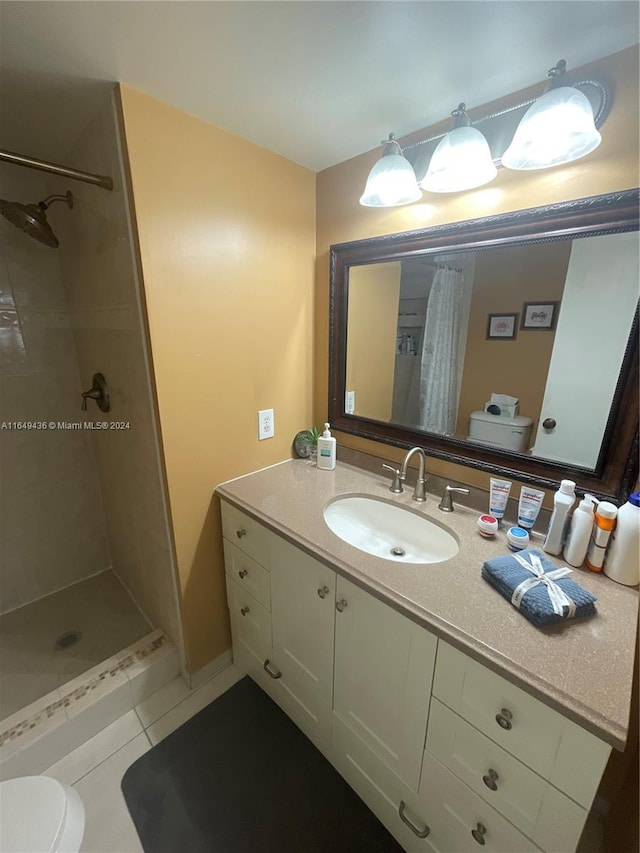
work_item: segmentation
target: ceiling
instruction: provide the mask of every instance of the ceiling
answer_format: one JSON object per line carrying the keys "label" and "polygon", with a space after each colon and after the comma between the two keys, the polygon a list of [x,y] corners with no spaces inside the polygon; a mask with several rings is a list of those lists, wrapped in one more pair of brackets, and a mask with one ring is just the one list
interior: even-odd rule
{"label": "ceiling", "polygon": [[62,160],[96,109],[96,99],[107,89],[106,82],[121,81],[317,171],[373,148],[393,130],[399,137],[442,119],[463,99],[470,108],[543,80],[548,69],[563,57],[571,69],[639,42],[637,0],[430,0],[287,2],[276,0],[221,2],[83,2],[3,0],[0,4],[0,65],[2,72],[0,146],[31,156]]}

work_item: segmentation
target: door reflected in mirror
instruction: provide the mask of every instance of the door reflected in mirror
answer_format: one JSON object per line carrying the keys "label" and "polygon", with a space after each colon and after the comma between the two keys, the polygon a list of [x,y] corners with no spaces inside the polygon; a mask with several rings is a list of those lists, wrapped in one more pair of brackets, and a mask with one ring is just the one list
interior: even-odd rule
{"label": "door reflected in mirror", "polygon": [[630,232],[462,251],[433,252],[378,263],[350,264],[348,271],[345,413],[433,435],[450,437],[589,469],[596,468],[638,301],[638,234]]}

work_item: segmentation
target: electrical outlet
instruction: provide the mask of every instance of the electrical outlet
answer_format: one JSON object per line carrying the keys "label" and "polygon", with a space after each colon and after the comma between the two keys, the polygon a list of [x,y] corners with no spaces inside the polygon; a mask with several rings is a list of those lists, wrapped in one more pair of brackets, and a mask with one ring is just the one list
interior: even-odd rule
{"label": "electrical outlet", "polygon": [[275,433],[274,416],[274,409],[268,409],[258,411],[258,437],[260,441],[268,438],[274,437]]}
{"label": "electrical outlet", "polygon": [[355,414],[355,391],[346,391],[345,396],[345,414]]}

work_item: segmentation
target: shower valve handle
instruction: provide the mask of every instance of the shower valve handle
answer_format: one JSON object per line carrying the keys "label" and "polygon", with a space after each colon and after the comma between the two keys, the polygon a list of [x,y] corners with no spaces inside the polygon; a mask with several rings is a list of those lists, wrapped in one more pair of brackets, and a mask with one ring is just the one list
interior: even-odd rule
{"label": "shower valve handle", "polygon": [[106,412],[110,411],[110,397],[107,383],[104,377],[100,372],[93,375],[93,383],[91,389],[82,392],[82,410],[87,411],[87,401],[89,398],[95,400],[101,412]]}
{"label": "shower valve handle", "polygon": [[87,397],[95,400],[101,399],[102,396],[99,390],[92,389],[82,393],[83,400],[82,403],[82,410],[87,412]]}

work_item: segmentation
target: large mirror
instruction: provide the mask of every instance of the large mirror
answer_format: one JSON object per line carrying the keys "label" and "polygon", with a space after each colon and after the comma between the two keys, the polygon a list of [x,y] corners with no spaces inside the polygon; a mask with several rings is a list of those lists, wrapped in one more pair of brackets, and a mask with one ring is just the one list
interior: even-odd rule
{"label": "large mirror", "polygon": [[404,447],[419,444],[432,455],[552,487],[566,475],[598,494],[621,499],[637,479],[638,391],[637,387],[638,193],[633,191],[331,247],[330,419],[337,429]]}

